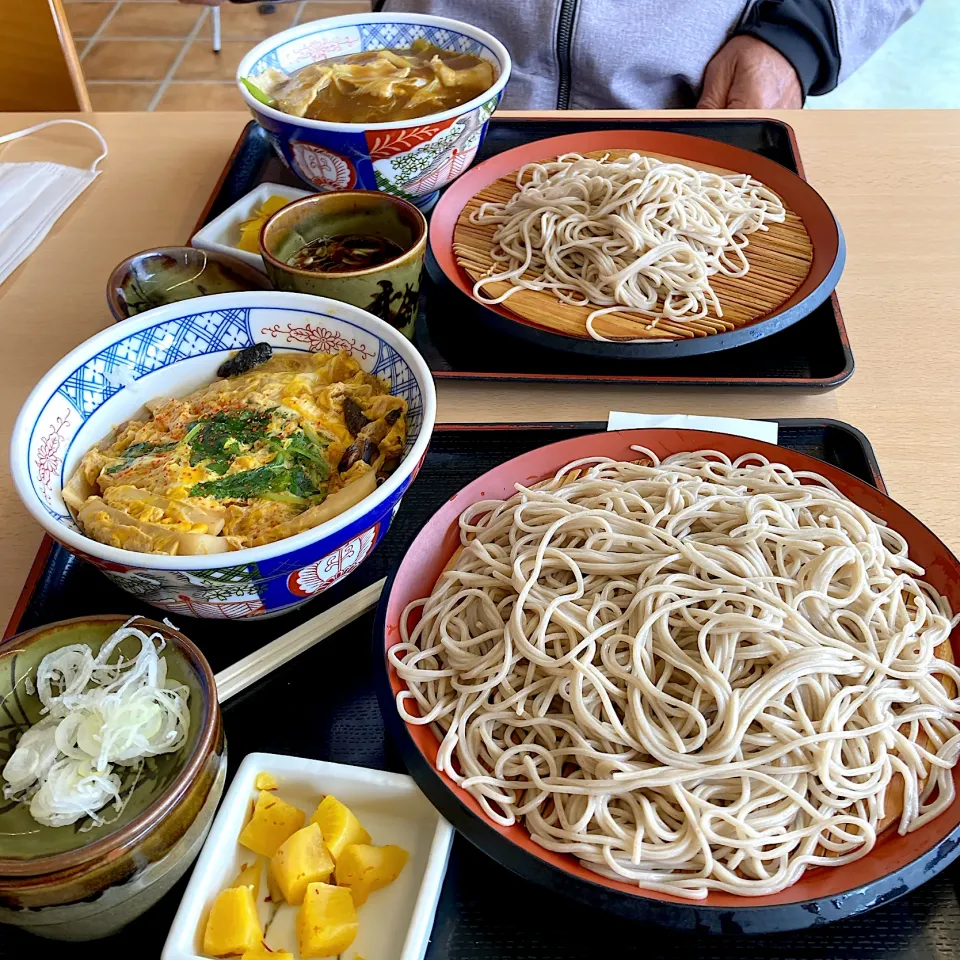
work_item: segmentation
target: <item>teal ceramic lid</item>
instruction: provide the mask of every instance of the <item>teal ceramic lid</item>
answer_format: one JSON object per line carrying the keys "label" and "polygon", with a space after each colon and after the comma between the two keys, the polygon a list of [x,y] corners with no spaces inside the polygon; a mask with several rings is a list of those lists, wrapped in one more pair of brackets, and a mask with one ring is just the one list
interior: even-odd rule
{"label": "teal ceramic lid", "polygon": [[[109,804],[101,813],[108,821],[98,826],[87,817],[67,826],[53,827],[40,824],[31,815],[27,804],[2,799],[3,779],[0,774],[0,876],[43,874],[73,867],[136,841],[174,807],[202,768],[214,744],[218,711],[214,677],[205,658],[188,639],[170,626],[140,617],[133,623],[145,631],[162,633],[167,643],[161,655],[166,659],[169,677],[189,687],[190,730],[187,743],[178,752],[148,759],[139,771],[116,768],[122,779],[121,795],[131,797],[118,815]],[[130,618],[118,615],[77,618],[30,630],[0,644],[0,772],[13,752],[22,734],[42,717],[40,699],[31,693],[38,666],[45,655],[69,644],[84,643],[96,654],[106,639]],[[139,640],[130,636],[117,647],[124,657],[134,657],[140,649]]]}

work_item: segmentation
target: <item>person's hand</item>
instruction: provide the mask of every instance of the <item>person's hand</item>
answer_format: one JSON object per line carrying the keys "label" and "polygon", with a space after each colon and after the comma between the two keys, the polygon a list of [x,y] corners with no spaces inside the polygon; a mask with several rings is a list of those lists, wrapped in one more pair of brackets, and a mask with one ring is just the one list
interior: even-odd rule
{"label": "person's hand", "polygon": [[803,106],[802,89],[794,67],[779,51],[763,41],[748,35],[739,35],[732,38],[715,54],[706,67],[702,91],[697,107],[708,109],[769,109],[776,108],[797,109]]}

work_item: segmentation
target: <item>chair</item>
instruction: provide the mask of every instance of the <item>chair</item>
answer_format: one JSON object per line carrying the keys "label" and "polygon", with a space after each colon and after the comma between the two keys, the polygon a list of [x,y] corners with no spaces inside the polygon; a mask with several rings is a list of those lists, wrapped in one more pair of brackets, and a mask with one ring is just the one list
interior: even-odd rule
{"label": "chair", "polygon": [[92,108],[81,70],[78,54],[68,27],[61,0],[0,0],[0,111],[28,111],[89,112]]}
{"label": "chair", "polygon": [[211,8],[212,28],[212,36],[213,52],[220,53],[222,45],[221,30],[221,13],[220,6],[218,5]]}
{"label": "chair", "polygon": [[[212,34],[212,42],[213,52],[220,53],[222,45],[221,38],[221,12],[219,0],[215,4],[211,4]],[[259,2],[259,6],[271,6],[275,3],[296,2],[296,0],[271,0],[270,3]],[[255,2],[255,0],[239,0],[239,2]]]}

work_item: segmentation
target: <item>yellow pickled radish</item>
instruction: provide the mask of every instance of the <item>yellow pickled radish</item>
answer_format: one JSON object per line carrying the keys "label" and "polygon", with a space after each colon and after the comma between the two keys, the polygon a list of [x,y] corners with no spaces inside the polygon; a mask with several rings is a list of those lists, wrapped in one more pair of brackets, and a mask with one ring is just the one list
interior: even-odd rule
{"label": "yellow pickled radish", "polygon": [[351,844],[345,847],[337,861],[335,875],[337,884],[350,890],[354,903],[358,907],[365,903],[370,893],[386,886],[394,881],[401,872],[408,859],[408,852],[395,845],[378,846],[363,844]]}
{"label": "yellow pickled radish", "polygon": [[344,888],[317,882],[308,885],[304,900],[297,917],[297,927],[299,954],[302,959],[335,956],[346,950],[356,937],[358,925],[355,907],[349,891]]}
{"label": "yellow pickled radish", "polygon": [[239,842],[248,849],[271,859],[284,841],[303,826],[306,816],[302,811],[287,803],[275,794],[268,791],[261,791],[258,795],[252,816],[239,835]]}
{"label": "yellow pickled radish", "polygon": [[240,224],[240,237],[237,248],[252,253],[259,253],[259,236],[261,228],[268,218],[291,201],[287,198],[272,195],[252,216]]}
{"label": "yellow pickled radish", "polygon": [[308,884],[327,880],[334,871],[334,863],[323,841],[321,830],[317,824],[311,823],[287,839],[279,848],[271,861],[270,868],[274,878],[288,904],[301,905]]}
{"label": "yellow pickled radish", "polygon": [[267,772],[261,772],[256,775],[254,785],[257,790],[273,791],[277,789],[278,785],[276,778],[271,774]]}
{"label": "yellow pickled radish", "polygon": [[230,886],[235,887],[248,886],[252,887],[254,899],[258,899],[263,864],[260,858],[256,858],[252,863],[242,865],[241,870],[233,884]]}
{"label": "yellow pickled radish", "polygon": [[209,956],[220,957],[240,954],[258,948],[262,942],[262,931],[252,890],[248,885],[221,891],[212,905],[205,927],[203,941],[203,952]]}
{"label": "yellow pickled radish", "polygon": [[321,801],[310,820],[320,826],[324,841],[335,861],[344,849],[348,844],[368,844],[371,840],[370,834],[365,830],[351,810],[332,795],[328,795]]}

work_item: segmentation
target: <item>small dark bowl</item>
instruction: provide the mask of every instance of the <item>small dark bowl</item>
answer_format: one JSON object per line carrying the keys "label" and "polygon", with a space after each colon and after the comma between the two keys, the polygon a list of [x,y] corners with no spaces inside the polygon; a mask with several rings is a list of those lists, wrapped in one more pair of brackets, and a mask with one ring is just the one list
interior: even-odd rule
{"label": "small dark bowl", "polygon": [[271,283],[263,273],[234,257],[217,252],[191,247],[166,247],[142,251],[127,258],[115,267],[108,280],[106,292],[109,307],[116,320],[123,320],[158,306],[188,299],[227,292],[272,289]]}

